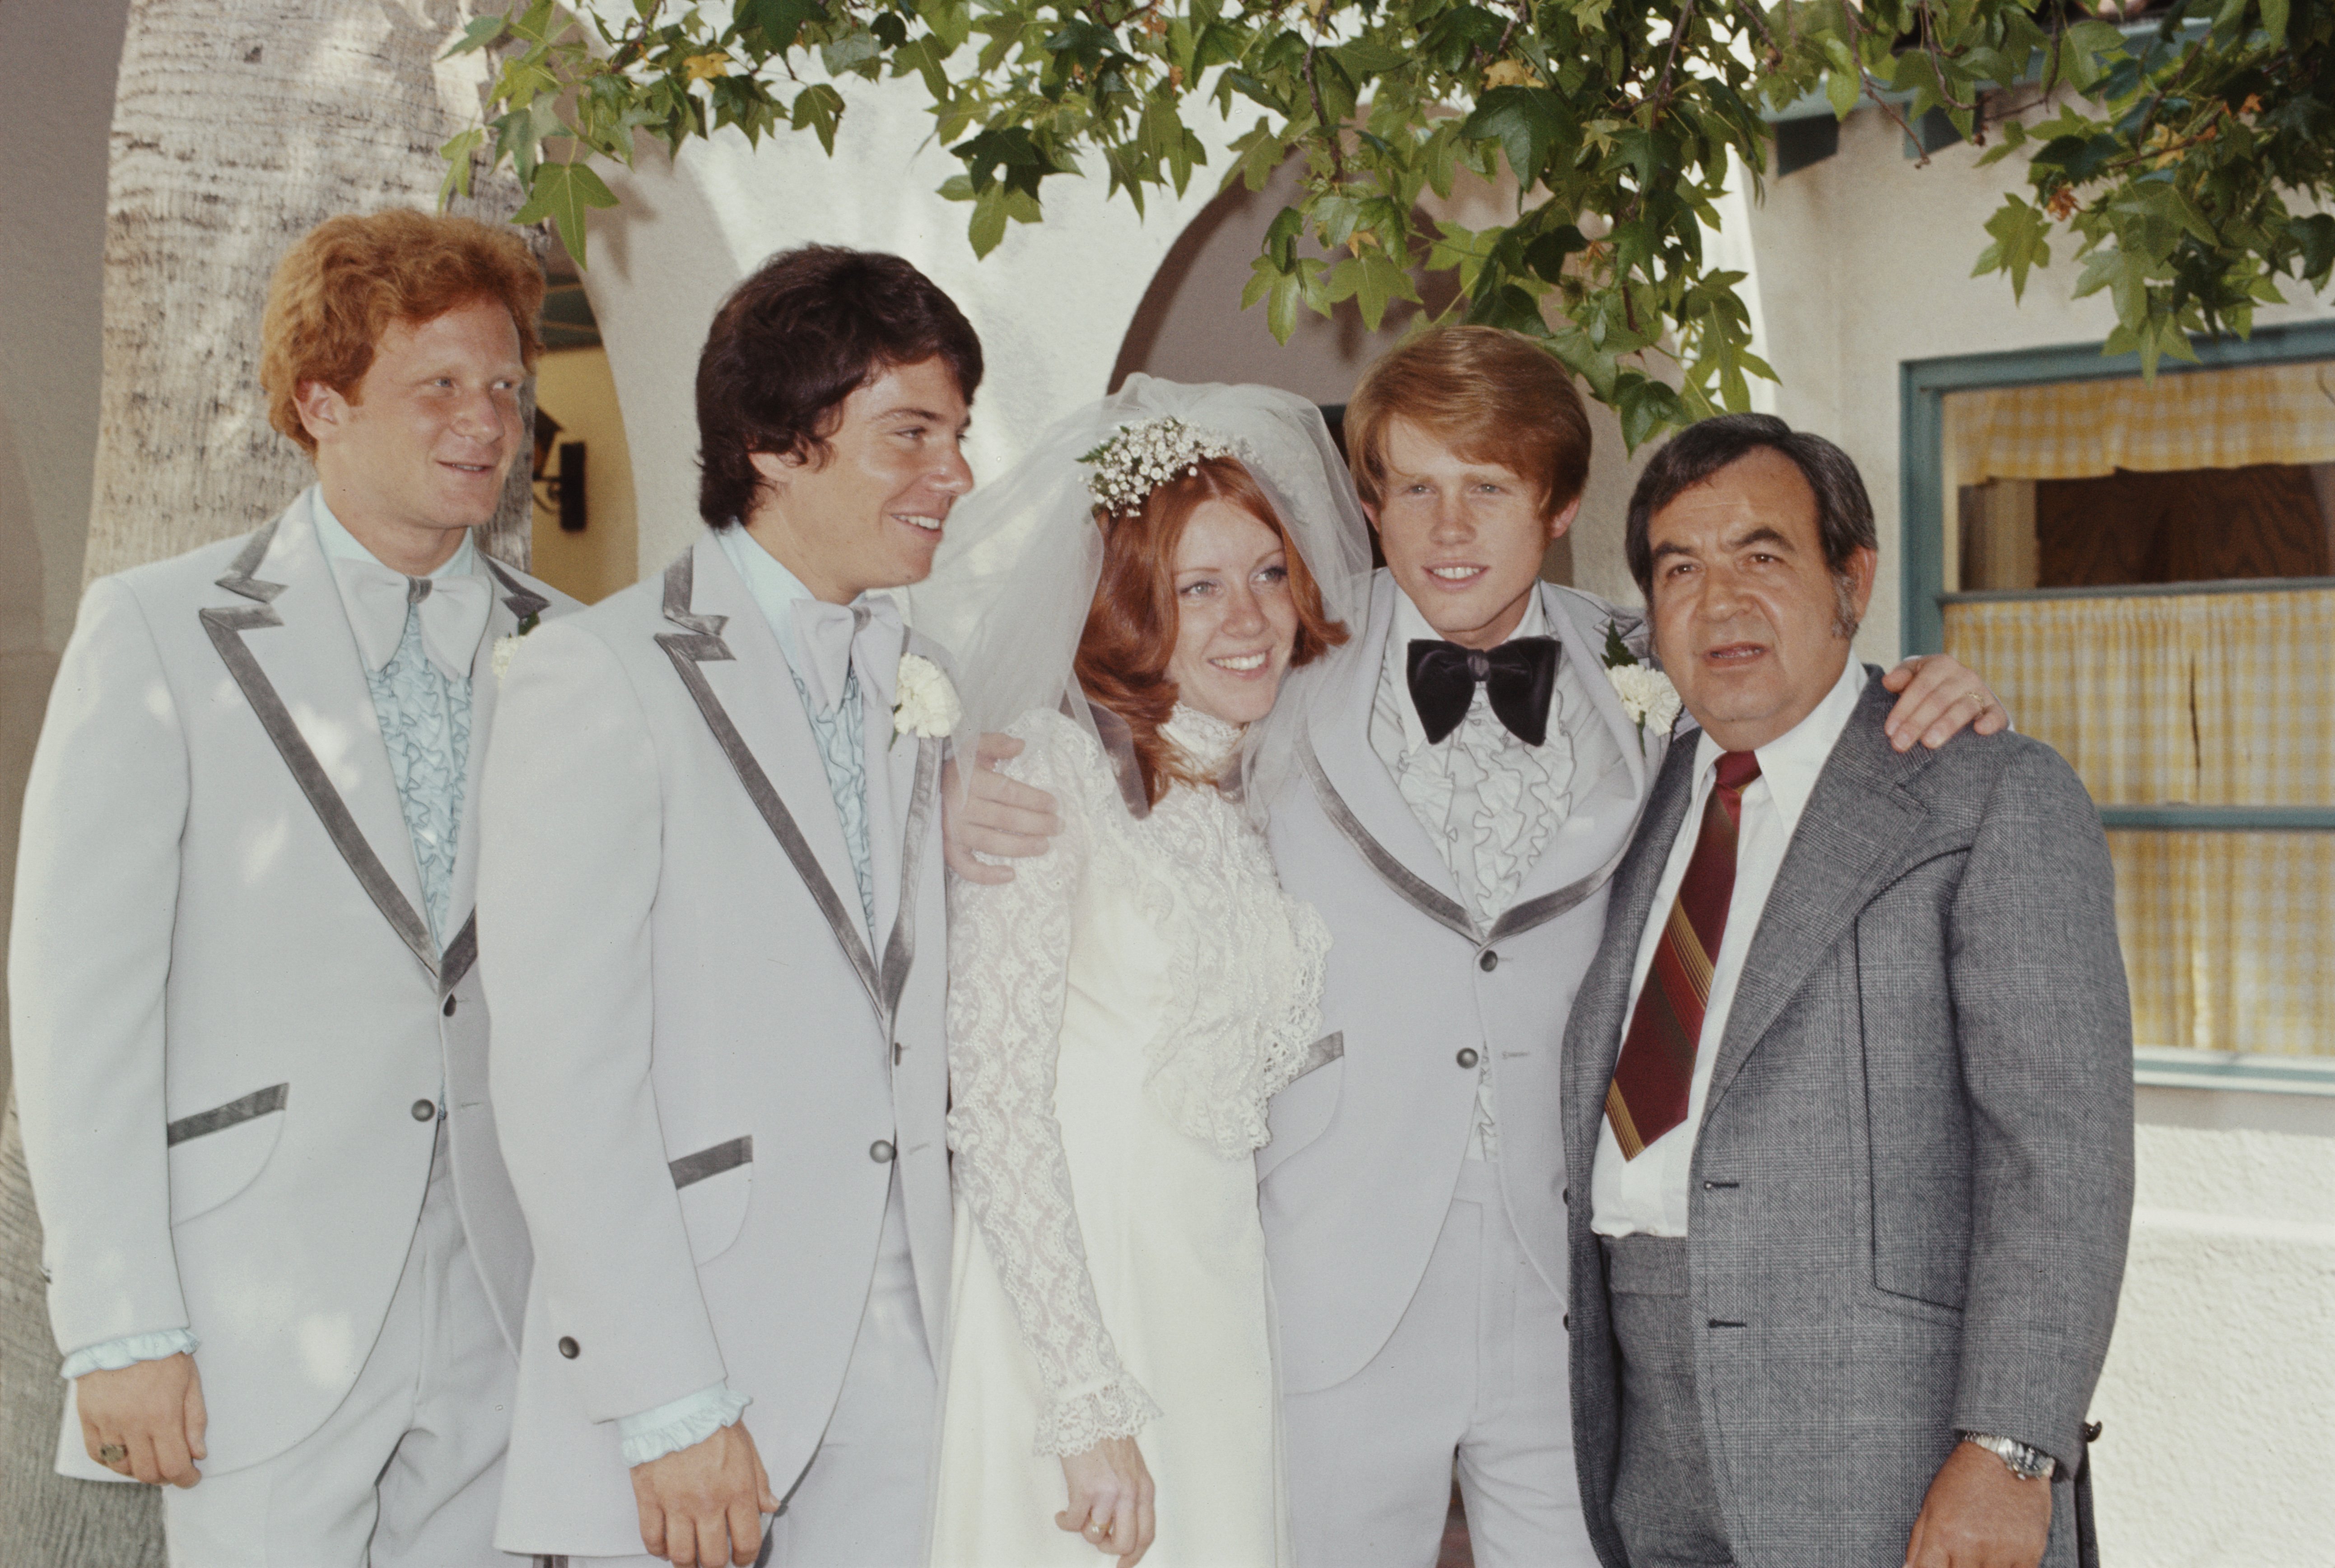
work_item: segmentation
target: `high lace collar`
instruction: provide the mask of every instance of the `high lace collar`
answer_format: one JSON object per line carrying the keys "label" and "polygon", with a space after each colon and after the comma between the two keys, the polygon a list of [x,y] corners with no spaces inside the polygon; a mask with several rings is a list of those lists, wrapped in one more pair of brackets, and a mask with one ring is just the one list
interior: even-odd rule
{"label": "high lace collar", "polygon": [[1219,774],[1238,749],[1245,729],[1179,702],[1158,731],[1178,750],[1194,773],[1206,778]]}

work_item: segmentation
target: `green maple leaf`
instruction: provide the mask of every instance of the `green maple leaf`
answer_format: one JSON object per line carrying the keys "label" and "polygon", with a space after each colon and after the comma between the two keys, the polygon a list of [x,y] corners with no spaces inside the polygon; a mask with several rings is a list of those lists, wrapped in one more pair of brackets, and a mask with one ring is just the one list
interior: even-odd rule
{"label": "green maple leaf", "polygon": [[586,265],[586,213],[591,208],[609,208],[618,206],[618,200],[597,174],[582,163],[554,163],[538,166],[530,185],[528,199],[511,220],[521,225],[550,219],[579,268]]}

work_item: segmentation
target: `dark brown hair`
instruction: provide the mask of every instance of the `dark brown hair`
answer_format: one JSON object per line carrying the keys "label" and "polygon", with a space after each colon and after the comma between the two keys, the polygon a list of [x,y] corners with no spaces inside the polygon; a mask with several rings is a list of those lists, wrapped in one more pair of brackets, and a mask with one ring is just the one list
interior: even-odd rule
{"label": "dark brown hair", "polygon": [[1215,780],[1185,778],[1174,766],[1172,748],[1160,732],[1178,699],[1177,684],[1166,674],[1180,630],[1173,560],[1193,513],[1207,501],[1219,500],[1238,508],[1274,531],[1284,547],[1289,588],[1299,616],[1289,666],[1302,666],[1348,639],[1347,628],[1327,616],[1318,586],[1265,494],[1245,468],[1234,458],[1200,460],[1196,470],[1157,486],[1136,511],[1098,516],[1107,537],[1098,589],[1076,653],[1075,673],[1087,695],[1127,721],[1148,799],[1156,804],[1173,779],[1205,784]]}
{"label": "dark brown hair", "polygon": [[369,369],[383,334],[393,323],[421,324],[477,300],[497,300],[509,311],[524,364],[532,372],[541,353],[537,324],[547,286],[537,260],[516,229],[459,218],[392,208],[369,215],[343,215],[325,219],[297,241],[275,269],[263,315],[260,380],[269,397],[269,423],[313,455],[316,445],[297,412],[298,388],[305,382],[318,382],[350,398]]}
{"label": "dark brown hair", "polygon": [[1625,528],[1625,558],[1642,593],[1652,602],[1652,558],[1650,533],[1652,518],[1678,497],[1756,450],[1772,450],[1795,463],[1814,494],[1820,540],[1828,569],[1836,578],[1846,574],[1849,558],[1856,549],[1877,549],[1877,537],[1872,503],[1855,463],[1840,447],[1819,436],[1794,430],[1775,415],[1744,413],[1716,416],[1692,424],[1670,440],[1651,459],[1632,492]]}
{"label": "dark brown hair", "polygon": [[946,363],[969,405],[983,376],[983,363],[979,338],[953,301],[911,264],[895,256],[813,244],[780,252],[732,290],[715,315],[696,373],[696,402],[701,441],[700,515],[718,529],[750,512],[760,483],[751,458],[756,453],[800,454],[823,462],[845,399],[887,371],[937,356]]}
{"label": "dark brown hair", "polygon": [[1551,517],[1581,496],[1587,478],[1593,440],[1585,408],[1567,370],[1550,353],[1520,334],[1486,326],[1457,326],[1429,330],[1381,357],[1363,374],[1346,408],[1343,429],[1352,479],[1362,499],[1380,506],[1384,488],[1388,427],[1397,418],[1410,421],[1450,447],[1468,461],[1498,463],[1539,488],[1542,514]]}

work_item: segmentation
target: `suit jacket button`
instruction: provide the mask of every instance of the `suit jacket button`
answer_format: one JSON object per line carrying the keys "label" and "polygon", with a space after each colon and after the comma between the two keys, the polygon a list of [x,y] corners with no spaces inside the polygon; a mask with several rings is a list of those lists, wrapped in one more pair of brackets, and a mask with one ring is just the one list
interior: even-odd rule
{"label": "suit jacket button", "polygon": [[1570,1324],[1569,1311],[1562,1315],[1561,1322],[1563,1327],[1569,1331]]}
{"label": "suit jacket button", "polygon": [[1464,1069],[1474,1069],[1480,1060],[1478,1051],[1472,1048],[1462,1048],[1457,1054],[1455,1059],[1458,1065]]}
{"label": "suit jacket button", "polygon": [[455,1015],[457,1009],[457,1002],[455,998],[450,994],[445,998],[441,1011],[444,1016],[451,1018]]}
{"label": "suit jacket button", "polygon": [[871,1159],[877,1163],[889,1163],[895,1157],[895,1147],[890,1141],[878,1139],[870,1146],[869,1152]]}
{"label": "suit jacket button", "polygon": [[1569,1205],[1570,1199],[1569,1186],[1562,1190],[1560,1195],[1561,1203]]}
{"label": "suit jacket button", "polygon": [[411,1108],[411,1114],[417,1122],[427,1122],[436,1119],[437,1108],[435,1102],[427,1099],[415,1100]]}
{"label": "suit jacket button", "polygon": [[561,1336],[557,1342],[557,1352],[564,1358],[571,1360],[577,1358],[580,1353],[580,1348],[574,1337]]}
{"label": "suit jacket button", "polygon": [[1499,957],[1497,952],[1487,949],[1480,954],[1478,962],[1480,970],[1488,973],[1496,970],[1499,963]]}

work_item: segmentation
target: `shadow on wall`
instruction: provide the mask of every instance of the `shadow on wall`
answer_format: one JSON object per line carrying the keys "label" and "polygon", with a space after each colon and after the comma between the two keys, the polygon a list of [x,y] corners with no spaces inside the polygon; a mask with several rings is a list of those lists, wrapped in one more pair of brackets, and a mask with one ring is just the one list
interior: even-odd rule
{"label": "shadow on wall", "polygon": [[[1112,391],[1138,371],[1182,382],[1258,382],[1283,387],[1326,406],[1344,404],[1364,369],[1451,299],[1453,285],[1448,274],[1422,281],[1423,305],[1396,301],[1373,333],[1352,300],[1336,306],[1329,318],[1303,310],[1287,345],[1274,342],[1261,306],[1243,311],[1239,303],[1274,216],[1296,199],[1298,168],[1293,160],[1256,192],[1238,185],[1216,197],[1180,235],[1149,285],[1122,343],[1109,384]],[[1551,547],[1542,575],[1634,605],[1639,598],[1622,558],[1622,531],[1627,497],[1643,459],[1627,456],[1616,417],[1601,404],[1589,402],[1595,448],[1582,514],[1573,531]],[[1459,190],[1428,214],[1481,227],[1498,220],[1507,198],[1499,189],[1481,185]]]}

